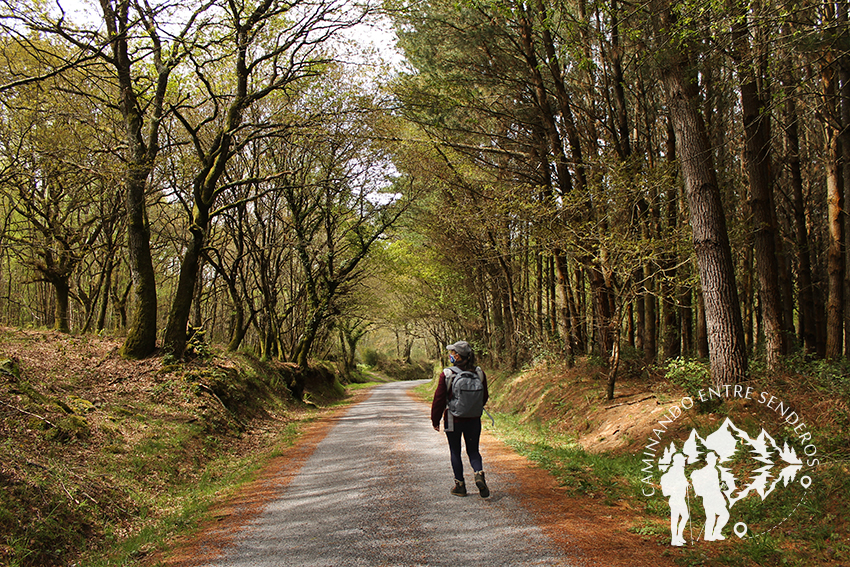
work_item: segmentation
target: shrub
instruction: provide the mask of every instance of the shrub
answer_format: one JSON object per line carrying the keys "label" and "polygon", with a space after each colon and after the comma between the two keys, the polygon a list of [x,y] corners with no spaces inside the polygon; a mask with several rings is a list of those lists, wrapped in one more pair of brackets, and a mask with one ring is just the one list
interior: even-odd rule
{"label": "shrub", "polygon": [[377,368],[386,375],[397,380],[406,380],[429,379],[432,377],[432,364],[426,361],[420,361],[409,363],[400,360],[381,357]]}
{"label": "shrub", "polygon": [[704,402],[700,401],[699,391],[707,388],[711,385],[710,376],[710,370],[708,364],[699,360],[680,358],[671,359],[665,367],[665,379],[683,388],[688,395],[695,400],[698,411],[703,413],[712,411],[718,407],[722,400],[717,398]]}
{"label": "shrub", "polygon": [[368,348],[370,349],[365,349],[362,355],[363,363],[370,367],[374,367],[378,366],[381,357],[379,353],[374,349]]}

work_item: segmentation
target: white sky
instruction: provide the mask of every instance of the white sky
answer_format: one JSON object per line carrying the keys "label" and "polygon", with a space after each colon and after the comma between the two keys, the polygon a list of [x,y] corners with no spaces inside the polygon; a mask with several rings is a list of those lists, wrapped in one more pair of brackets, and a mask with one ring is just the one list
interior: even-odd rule
{"label": "white sky", "polygon": [[[375,55],[384,63],[397,70],[403,58],[395,46],[396,42],[396,37],[391,24],[385,17],[373,17],[368,23],[364,23],[342,32],[342,40],[339,47],[343,60],[354,65],[376,66]],[[99,21],[100,17],[100,7],[97,1],[89,0],[53,0],[53,6],[61,6],[67,17],[80,23]],[[347,39],[353,41],[355,45],[351,48],[346,48],[341,45]]]}

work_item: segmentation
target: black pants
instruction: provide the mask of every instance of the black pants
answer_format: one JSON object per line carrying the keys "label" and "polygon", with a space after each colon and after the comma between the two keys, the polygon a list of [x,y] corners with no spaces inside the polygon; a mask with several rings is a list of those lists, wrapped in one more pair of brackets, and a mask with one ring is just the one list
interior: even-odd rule
{"label": "black pants", "polygon": [[467,421],[454,421],[454,431],[446,432],[451,454],[451,463],[454,474],[454,478],[463,481],[463,469],[461,449],[461,438],[465,442],[468,458],[474,472],[478,472],[483,469],[482,458],[479,451],[479,443],[481,431],[481,420],[480,418]]}

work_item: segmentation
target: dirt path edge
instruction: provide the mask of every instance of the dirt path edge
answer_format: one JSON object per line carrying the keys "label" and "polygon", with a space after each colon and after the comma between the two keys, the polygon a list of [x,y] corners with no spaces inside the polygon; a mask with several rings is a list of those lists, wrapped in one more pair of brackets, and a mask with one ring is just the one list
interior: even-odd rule
{"label": "dirt path edge", "polygon": [[258,473],[257,478],[238,489],[236,493],[221,503],[213,506],[206,521],[190,535],[177,538],[165,551],[157,552],[141,565],[147,567],[199,567],[212,563],[223,556],[228,549],[234,545],[236,537],[245,526],[260,515],[269,503],[274,501],[286,488],[341,416],[353,405],[365,400],[370,395],[370,388],[355,391],[348,403],[331,409],[304,428],[294,445],[285,449]]}

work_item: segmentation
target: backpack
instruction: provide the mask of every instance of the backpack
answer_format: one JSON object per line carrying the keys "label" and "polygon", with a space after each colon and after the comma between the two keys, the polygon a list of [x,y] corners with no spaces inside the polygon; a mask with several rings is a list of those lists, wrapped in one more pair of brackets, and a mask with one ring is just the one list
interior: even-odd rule
{"label": "backpack", "polygon": [[444,370],[446,381],[447,390],[451,389],[451,397],[446,404],[451,415],[455,417],[480,417],[484,410],[484,395],[483,372],[478,366],[474,371],[466,371],[454,366]]}

